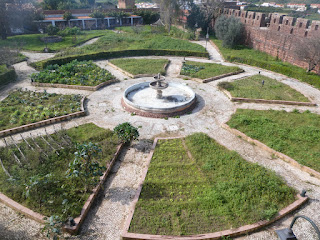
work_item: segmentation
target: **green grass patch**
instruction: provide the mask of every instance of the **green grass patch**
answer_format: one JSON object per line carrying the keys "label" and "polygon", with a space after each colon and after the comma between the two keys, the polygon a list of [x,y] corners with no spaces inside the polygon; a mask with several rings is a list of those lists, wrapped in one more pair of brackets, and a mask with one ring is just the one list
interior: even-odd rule
{"label": "green grass patch", "polygon": [[57,57],[64,56],[93,53],[97,52],[106,51],[131,50],[140,49],[155,49],[178,50],[197,51],[202,52],[206,52],[206,49],[198,44],[192,43],[186,40],[178,39],[173,38],[169,36],[161,31],[153,30],[152,31],[150,27],[146,26],[139,32],[135,32],[133,27],[121,28],[121,32],[118,33],[108,30],[105,31],[105,35],[96,42],[90,45],[85,46],[81,48],[70,48],[65,51],[58,54]]}
{"label": "green grass patch", "polygon": [[[224,88],[230,92],[233,97],[249,98],[254,99],[280,100],[289,101],[309,102],[308,98],[303,95],[290,87],[289,86],[278,81],[262,75],[255,75],[250,77],[234,81],[235,82],[223,82],[219,83],[219,86]],[[262,84],[264,80],[264,84]]]}
{"label": "green grass patch", "polygon": [[320,76],[314,73],[307,73],[305,69],[298,67],[286,62],[284,62],[266,53],[255,50],[245,46],[239,45],[236,49],[224,48],[222,45],[222,41],[212,38],[211,39],[216,45],[220,50],[222,54],[225,59],[231,62],[235,62],[242,63],[270,70],[307,83],[315,87],[320,89]]}
{"label": "green grass patch", "polygon": [[212,77],[218,76],[224,74],[235,72],[241,70],[239,67],[235,67],[225,66],[220,64],[208,63],[194,62],[190,61],[186,61],[183,65],[180,74],[183,75],[189,76],[193,78],[206,79]]}
{"label": "green grass patch", "polygon": [[52,93],[42,92],[37,92],[17,90],[18,91],[11,92],[4,100],[0,102],[0,130],[2,130],[20,126],[23,125],[36,122],[50,118],[64,115],[81,110],[81,100],[82,96],[78,95],[64,95]]}
{"label": "green grass patch", "polygon": [[290,113],[283,111],[275,111],[271,110],[265,111],[261,111],[238,109],[236,112],[228,123],[229,127],[235,128],[249,136],[262,142],[271,148],[285,154],[294,159],[301,164],[320,172],[320,163],[319,159],[320,155],[320,116],[309,112],[300,113],[296,111]]}
{"label": "green grass patch", "polygon": [[245,161],[235,152],[228,150],[203,133],[196,133],[184,139],[195,160],[189,158],[181,139],[167,140],[159,140],[149,167],[147,175],[130,226],[129,232],[148,234],[181,235],[199,234],[224,230],[266,219],[270,219],[282,208],[293,202],[295,198],[295,191],[286,185],[284,181],[273,172],[258,165]]}
{"label": "green grass patch", "polygon": [[169,61],[166,59],[132,59],[128,58],[130,59],[115,59],[110,61],[111,63],[128,72],[134,75],[141,74],[154,74],[161,73],[163,76],[166,72],[164,68]]}
{"label": "green grass patch", "polygon": [[7,66],[4,64],[2,65],[0,65],[0,74],[6,73],[8,70]]}
{"label": "green grass patch", "polygon": [[[91,123],[67,130],[63,130],[49,136],[37,137],[33,139],[27,138],[28,143],[22,142],[18,144],[19,148],[25,154],[25,159],[14,145],[0,149],[0,158],[5,168],[12,177],[10,179],[0,166],[0,191],[9,197],[25,206],[30,208],[35,211],[48,216],[53,215],[59,215],[65,211],[65,215],[75,217],[79,215],[84,203],[88,197],[92,188],[88,191],[84,191],[84,184],[80,181],[66,177],[66,172],[69,167],[69,163],[73,161],[77,143],[92,142],[98,144],[102,150],[96,158],[101,165],[106,167],[112,158],[116,150],[118,140],[112,131],[100,128]],[[20,159],[21,165],[17,164],[14,154]],[[26,195],[26,190],[30,190],[32,194],[28,198]],[[46,141],[57,150],[58,154],[46,143]],[[38,182],[34,181],[37,176]],[[67,203],[63,204],[67,199]],[[60,148],[63,144],[63,149]],[[98,175],[95,180],[98,180]]]}
{"label": "green grass patch", "polygon": [[56,64],[47,66],[45,69],[38,73],[31,74],[31,80],[35,82],[46,83],[55,83],[71,85],[91,86],[95,86],[107,81],[111,80],[116,78],[110,73],[106,70],[99,67],[91,61],[80,61],[74,60],[71,62],[60,66]]}
{"label": "green grass patch", "polygon": [[[25,35],[20,35],[8,37],[6,40],[0,40],[0,47],[9,47],[14,48],[18,46],[24,50],[35,51],[42,51],[47,46],[44,42],[39,39],[48,35],[44,34],[27,34]],[[77,35],[76,39],[74,39],[74,36],[65,36],[61,42],[53,43],[47,43],[48,48],[52,51],[58,51],[70,47],[78,45],[87,41],[95,37],[101,36],[105,34],[108,30],[94,30],[90,31],[83,31],[83,35]]]}

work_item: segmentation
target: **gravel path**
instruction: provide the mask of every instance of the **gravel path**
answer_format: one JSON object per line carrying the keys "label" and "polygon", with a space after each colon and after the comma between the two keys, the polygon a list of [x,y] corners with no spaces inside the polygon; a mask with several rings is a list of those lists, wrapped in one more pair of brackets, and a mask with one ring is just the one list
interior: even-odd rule
{"label": "gravel path", "polygon": [[[107,65],[107,61],[97,61],[96,64],[108,70],[122,81],[118,83],[111,85],[94,92],[89,92],[77,90],[55,89],[48,89],[48,92],[67,93],[80,93],[88,96],[87,108],[88,116],[57,124],[46,127],[49,133],[53,132],[53,126],[57,129],[62,128],[70,128],[88,122],[92,122],[99,126],[113,129],[118,123],[127,121],[136,126],[140,126],[140,139],[151,139],[157,136],[185,136],[195,132],[204,132],[229,149],[237,151],[246,160],[260,164],[274,171],[285,179],[288,184],[299,191],[306,189],[311,201],[293,214],[310,216],[320,227],[320,180],[290,165],[279,159],[275,159],[268,153],[252,145],[221,128],[220,124],[228,121],[237,108],[289,110],[298,109],[302,111],[308,110],[320,114],[319,107],[306,107],[244,103],[240,104],[230,102],[228,98],[217,88],[217,84],[222,81],[231,81],[258,73],[274,78],[298,90],[320,105],[320,91],[307,84],[286,77],[282,75],[246,65],[238,65],[246,71],[240,74],[205,84],[176,78],[182,65],[183,57],[140,57],[143,58],[167,58],[172,60],[168,70],[168,75],[173,81],[188,85],[195,91],[198,97],[198,105],[190,115],[184,115],[179,118],[159,119],[151,119],[138,116],[133,116],[122,109],[120,102],[124,90],[129,86],[135,83],[152,80],[152,78],[131,79]],[[142,140],[123,152],[106,183],[105,187],[94,207],[90,212],[79,235],[70,239],[103,239],[118,240],[132,200],[141,177],[142,170],[146,163],[150,143]],[[13,211],[0,204],[0,222],[6,222],[0,225],[0,238],[6,234],[13,239],[40,239],[39,224],[20,216]],[[293,216],[291,215],[267,228],[254,234],[237,238],[246,240],[257,239],[274,240],[278,239],[274,232],[275,229],[288,227]],[[20,81],[0,93],[0,99],[4,98],[10,90],[18,86],[34,90],[41,90],[45,88],[36,88],[31,86],[27,76],[34,70],[23,63],[15,65]],[[293,229],[300,239],[313,240],[313,232],[307,222],[299,220]],[[206,62],[219,62],[225,65],[236,66],[236,64],[224,62],[214,47],[208,44],[207,48],[212,60],[193,58],[185,58],[188,60]],[[43,127],[22,134],[26,136],[30,134],[45,134]],[[19,219],[19,225],[13,230],[15,219]],[[13,139],[19,140],[20,136],[16,134]],[[205,41],[199,41],[200,45],[205,45]]]}
{"label": "gravel path", "polygon": [[82,44],[76,47],[80,48],[85,46],[90,45],[96,42],[100,37],[95,37],[97,38],[93,38]]}

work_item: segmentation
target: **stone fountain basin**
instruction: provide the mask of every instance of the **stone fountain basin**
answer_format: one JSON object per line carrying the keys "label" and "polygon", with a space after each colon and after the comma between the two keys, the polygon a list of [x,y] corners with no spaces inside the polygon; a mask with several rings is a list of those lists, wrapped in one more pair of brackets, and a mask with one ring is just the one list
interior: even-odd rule
{"label": "stone fountain basin", "polygon": [[131,113],[134,111],[137,114],[142,113],[141,115],[147,115],[145,113],[159,114],[161,115],[153,117],[164,117],[161,114],[165,114],[167,116],[172,116],[186,111],[193,106],[196,101],[196,96],[193,90],[189,87],[184,84],[176,83],[172,82],[168,83],[168,87],[162,92],[163,96],[160,100],[156,98],[157,91],[153,89],[149,86],[150,82],[145,82],[141,83],[135,84],[125,90],[122,100],[123,106],[127,111],[130,108]]}

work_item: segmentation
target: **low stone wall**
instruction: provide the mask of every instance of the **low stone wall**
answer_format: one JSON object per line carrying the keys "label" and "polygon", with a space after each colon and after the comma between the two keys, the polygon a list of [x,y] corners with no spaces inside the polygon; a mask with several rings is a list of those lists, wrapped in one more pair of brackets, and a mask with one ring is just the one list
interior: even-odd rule
{"label": "low stone wall", "polygon": [[[64,226],[63,229],[65,231],[72,234],[76,234],[79,230],[81,225],[83,222],[100,190],[108,175],[115,162],[124,146],[124,144],[120,144],[117,148],[117,150],[113,157],[111,161],[107,166],[107,170],[104,172],[103,176],[100,177],[100,180],[97,186],[93,189],[91,194],[88,198],[83,207],[79,216],[74,219],[75,223],[75,226]],[[43,220],[47,217],[43,215],[35,212],[28,208],[23,206],[15,201],[9,198],[5,195],[1,193],[0,194],[0,202],[4,203],[7,206],[32,219],[43,224],[47,221]]]}
{"label": "low stone wall", "polygon": [[293,159],[286,155],[282,153],[278,152],[264,144],[257,140],[251,138],[237,129],[230,128],[227,124],[222,123],[221,126],[222,127],[227,130],[233,134],[240,137],[250,143],[254,144],[260,148],[274,155],[288,163],[295,167],[296,167],[303,171],[308,173],[312,176],[316,177],[320,179],[320,173],[309,167],[302,165]]}
{"label": "low stone wall", "polygon": [[116,79],[112,79],[112,80],[107,81],[100,84],[96,86],[85,86],[75,85],[59,84],[49,83],[31,82],[32,87],[33,86],[40,87],[45,87],[60,88],[75,89],[79,90],[96,91],[101,88],[111,84],[119,82],[120,81]]}
{"label": "low stone wall", "polygon": [[[131,78],[137,78],[148,77],[152,77],[156,75],[154,74],[140,74],[134,75],[130,73],[115,65],[109,61],[108,60],[108,65],[109,65],[117,70],[121,72],[125,75]],[[165,72],[170,63],[170,59],[169,61],[164,67],[163,69]]]}
{"label": "low stone wall", "polygon": [[17,127],[0,131],[0,137],[2,137],[20,132],[27,131],[35,128],[44,126],[56,123],[61,121],[70,120],[70,119],[86,115],[86,113],[84,107],[84,102],[86,98],[87,97],[83,97],[81,100],[81,111],[73,113],[68,114],[63,116],[56,117],[44,120],[34,123],[32,123]]}
{"label": "low stone wall", "polygon": [[170,138],[155,138],[145,169],[143,171],[142,178],[138,189],[135,196],[130,210],[124,226],[124,230],[122,234],[122,240],[157,240],[155,239],[164,240],[207,240],[220,239],[228,236],[232,237],[236,237],[245,234],[259,230],[282,218],[297,209],[305,203],[308,199],[308,197],[303,197],[299,194],[296,196],[297,200],[291,204],[279,211],[277,216],[271,220],[260,221],[256,223],[239,227],[240,228],[226,230],[212,233],[208,233],[195,235],[183,236],[174,236],[156,235],[133,233],[128,232],[133,215],[134,215],[135,207],[138,201],[142,188],[144,182],[147,174],[150,163],[154,153],[155,148],[159,139],[176,139],[181,137],[172,137]]}
{"label": "low stone wall", "polygon": [[193,78],[189,76],[183,75],[179,75],[179,77],[184,79],[188,79],[202,83],[206,83],[216,80],[226,77],[239,74],[244,72],[244,71],[242,68],[241,70],[234,72],[229,73],[220,75],[213,77],[205,79]]}
{"label": "low stone wall", "polygon": [[294,105],[303,106],[317,106],[317,104],[312,102],[299,102],[293,101],[275,100],[257,99],[246,98],[232,97],[232,96],[229,91],[221,88],[219,89],[226,94],[231,101],[236,102],[242,102],[255,103],[274,104]]}

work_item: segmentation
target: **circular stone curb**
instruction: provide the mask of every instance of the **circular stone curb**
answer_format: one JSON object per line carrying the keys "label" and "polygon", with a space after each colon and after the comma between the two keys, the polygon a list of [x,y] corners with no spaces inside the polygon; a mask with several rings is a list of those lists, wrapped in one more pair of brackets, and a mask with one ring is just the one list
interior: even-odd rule
{"label": "circular stone curb", "polygon": [[252,232],[254,232],[269,225],[274,222],[284,217],[298,208],[308,201],[308,197],[303,197],[299,194],[296,196],[297,200],[292,203],[278,212],[278,215],[271,220],[260,221],[254,224],[246,225],[233,229],[226,230],[212,233],[208,233],[193,235],[184,236],[160,235],[143,234],[135,233],[128,233],[131,221],[133,217],[136,205],[139,199],[140,193],[141,193],[144,181],[147,175],[148,169],[156,147],[158,140],[163,140],[185,138],[183,137],[170,137],[168,138],[155,138],[155,139],[150,152],[145,169],[143,171],[141,181],[135,196],[132,203],[129,213],[124,226],[124,230],[122,234],[122,240],[186,240],[211,240],[220,239],[223,237],[235,237]]}

